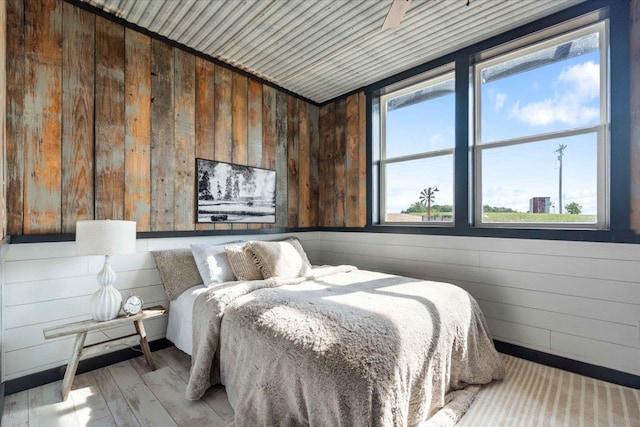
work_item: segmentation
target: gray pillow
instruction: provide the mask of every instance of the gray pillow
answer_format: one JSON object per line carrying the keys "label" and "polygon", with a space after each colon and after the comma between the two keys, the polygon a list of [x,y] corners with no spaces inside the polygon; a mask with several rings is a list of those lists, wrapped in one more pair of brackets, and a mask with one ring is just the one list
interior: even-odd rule
{"label": "gray pillow", "polygon": [[186,290],[196,285],[202,284],[203,282],[190,249],[175,249],[171,250],[152,251],[164,288],[169,300],[173,300]]}
{"label": "gray pillow", "polygon": [[303,277],[310,273],[311,267],[303,248],[297,239],[288,239],[283,241],[273,241],[269,242],[259,241],[249,241],[245,247],[245,252],[250,252],[256,265],[265,279],[273,277],[289,278]]}
{"label": "gray pillow", "polygon": [[259,269],[254,263],[252,254],[245,251],[245,245],[232,244],[224,246],[228,261],[231,266],[235,276],[240,281],[261,280],[263,277]]}

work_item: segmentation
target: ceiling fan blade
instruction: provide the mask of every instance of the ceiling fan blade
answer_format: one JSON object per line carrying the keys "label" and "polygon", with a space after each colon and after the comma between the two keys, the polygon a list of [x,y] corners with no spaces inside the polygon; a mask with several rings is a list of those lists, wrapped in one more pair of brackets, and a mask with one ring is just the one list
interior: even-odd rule
{"label": "ceiling fan blade", "polygon": [[384,22],[382,26],[382,30],[395,28],[399,26],[405,14],[409,8],[412,0],[393,0]]}

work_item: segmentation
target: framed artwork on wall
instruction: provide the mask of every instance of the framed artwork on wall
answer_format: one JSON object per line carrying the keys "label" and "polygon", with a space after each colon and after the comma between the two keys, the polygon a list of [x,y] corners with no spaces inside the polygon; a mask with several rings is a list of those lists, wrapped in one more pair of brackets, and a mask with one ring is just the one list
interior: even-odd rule
{"label": "framed artwork on wall", "polygon": [[276,201],[276,171],[254,167],[197,158],[196,162],[197,176],[196,189],[197,204],[196,223],[275,223]]}

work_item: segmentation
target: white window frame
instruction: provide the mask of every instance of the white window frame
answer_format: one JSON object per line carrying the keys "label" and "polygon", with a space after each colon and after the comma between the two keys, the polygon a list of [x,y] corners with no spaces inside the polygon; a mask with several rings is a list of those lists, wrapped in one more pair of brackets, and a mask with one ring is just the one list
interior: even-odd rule
{"label": "white window frame", "polygon": [[[380,158],[379,162],[380,174],[379,189],[380,187],[380,201],[379,205],[380,217],[379,223],[383,225],[420,226],[430,226],[455,227],[455,194],[457,190],[455,180],[455,142],[451,148],[432,151],[428,151],[407,155],[387,158],[386,153],[386,131],[387,101],[422,89],[431,86],[453,79],[455,83],[455,72],[453,64],[436,69],[424,75],[424,80],[414,84],[384,94],[380,96]],[[452,161],[453,195],[453,203],[452,220],[447,222],[435,221],[407,222],[393,221],[387,221],[386,184],[386,166],[391,164],[443,156],[451,155],[453,159]],[[415,78],[410,80],[415,82]]]}
{"label": "white window frame", "polygon": [[[473,146],[474,170],[474,226],[485,228],[603,229],[609,229],[609,205],[610,201],[609,182],[610,163],[609,148],[609,87],[608,72],[609,67],[608,20],[606,19],[593,24],[529,43],[526,47],[521,47],[521,42],[514,44],[518,47],[504,53],[504,47],[500,47],[501,52],[473,65],[474,85],[474,142]],[[482,70],[497,64],[582,37],[596,32],[599,33],[600,55],[600,123],[588,126],[491,142],[482,142],[481,115],[482,88],[481,81]],[[596,223],[547,222],[543,223],[525,222],[506,223],[502,222],[483,222],[482,177],[482,150],[516,145],[584,134],[597,133],[597,219]]]}

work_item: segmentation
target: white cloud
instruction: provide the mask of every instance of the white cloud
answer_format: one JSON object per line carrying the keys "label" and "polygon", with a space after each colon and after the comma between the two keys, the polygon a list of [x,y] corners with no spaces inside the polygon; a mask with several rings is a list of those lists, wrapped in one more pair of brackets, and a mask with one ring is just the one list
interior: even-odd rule
{"label": "white cloud", "polygon": [[600,71],[600,67],[592,61],[589,61],[581,64],[577,64],[562,71],[558,78],[558,82],[564,82],[569,85],[569,89],[580,99],[585,100],[593,100],[599,95],[600,89],[599,79]]}
{"label": "white cloud", "polygon": [[597,118],[599,114],[599,109],[586,105],[597,98],[600,91],[599,78],[600,66],[590,61],[565,68],[558,77],[556,82],[561,90],[557,91],[553,98],[548,98],[543,101],[534,102],[521,106],[520,100],[514,104],[509,117],[514,118],[533,126],[546,126],[558,122],[564,123],[573,126],[583,125]]}
{"label": "white cloud", "polygon": [[507,98],[507,95],[503,93],[497,93],[495,96],[495,108],[496,112],[498,112],[502,109]]}
{"label": "white cloud", "polygon": [[529,191],[518,188],[505,187],[505,186],[500,185],[489,188],[483,188],[482,201],[483,205],[489,205],[495,207],[505,207],[514,209],[520,212],[526,212],[528,209],[528,201],[531,196]]}
{"label": "white cloud", "polygon": [[441,133],[437,133],[433,135],[432,135],[429,140],[429,149],[433,149],[437,147],[442,143],[443,139],[443,137]]}

